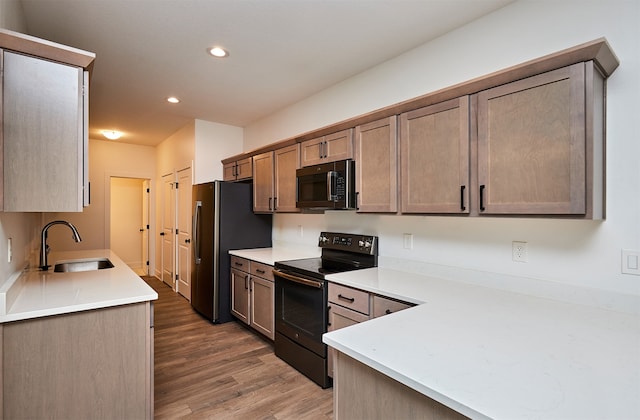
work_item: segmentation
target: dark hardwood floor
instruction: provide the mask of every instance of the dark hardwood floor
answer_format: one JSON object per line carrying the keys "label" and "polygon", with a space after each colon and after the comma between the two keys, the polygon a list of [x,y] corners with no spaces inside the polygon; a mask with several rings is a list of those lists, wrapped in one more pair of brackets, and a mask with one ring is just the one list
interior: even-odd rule
{"label": "dark hardwood floor", "polygon": [[324,390],[274,355],[272,343],[236,322],[213,324],[203,318],[192,309],[188,301],[154,277],[143,277],[146,282],[158,292],[159,298],[154,304],[155,320],[155,419],[192,418],[199,419],[331,419],[333,414],[332,389]]}

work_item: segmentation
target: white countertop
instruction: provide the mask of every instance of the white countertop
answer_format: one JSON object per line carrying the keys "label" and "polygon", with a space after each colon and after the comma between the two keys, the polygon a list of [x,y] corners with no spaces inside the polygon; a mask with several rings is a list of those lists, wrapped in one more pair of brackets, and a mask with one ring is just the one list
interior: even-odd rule
{"label": "white countertop", "polygon": [[374,268],[327,276],[331,281],[422,305],[323,335],[325,343],[396,380],[472,418],[521,419],[640,419],[640,319],[638,315],[548,299],[384,268]]}
{"label": "white countertop", "polygon": [[109,250],[90,250],[91,251],[52,252],[49,256],[49,262],[52,266],[58,262],[68,260],[102,258],[108,258],[114,264],[113,268],[92,271],[59,273],[54,273],[52,267],[46,273],[35,269],[23,272],[12,284],[6,285],[0,292],[6,300],[5,308],[0,315],[0,323],[108,307],[154,300],[158,298],[157,293],[137,275],[115,254]]}
{"label": "white countertop", "polygon": [[310,248],[302,247],[298,248],[286,247],[274,247],[270,248],[258,248],[252,249],[230,250],[229,254],[254,261],[273,266],[276,261],[281,261],[317,257],[321,254],[320,248]]}

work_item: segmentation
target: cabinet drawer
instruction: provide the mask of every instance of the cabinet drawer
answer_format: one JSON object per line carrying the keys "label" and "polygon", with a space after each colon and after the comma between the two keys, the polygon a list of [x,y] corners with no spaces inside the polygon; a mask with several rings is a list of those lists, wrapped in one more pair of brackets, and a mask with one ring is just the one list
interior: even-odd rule
{"label": "cabinet drawer", "polygon": [[329,283],[328,290],[328,301],[356,311],[369,316],[370,311],[369,306],[369,294],[366,292],[348,287],[332,283]]}
{"label": "cabinet drawer", "polygon": [[243,271],[248,273],[250,271],[249,266],[249,260],[235,256],[231,255],[231,268],[232,268]]}
{"label": "cabinet drawer", "polygon": [[378,296],[374,296],[372,303],[372,310],[374,318],[382,316],[403,310],[413,306],[412,304],[398,301]]}
{"label": "cabinet drawer", "polygon": [[274,281],[273,272],[273,267],[269,265],[253,261],[250,261],[250,274],[272,281]]}

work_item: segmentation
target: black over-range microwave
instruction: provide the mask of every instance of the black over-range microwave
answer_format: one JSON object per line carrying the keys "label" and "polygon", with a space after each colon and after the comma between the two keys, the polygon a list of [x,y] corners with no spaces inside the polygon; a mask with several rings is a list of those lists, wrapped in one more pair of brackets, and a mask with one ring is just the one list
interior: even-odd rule
{"label": "black over-range microwave", "polygon": [[297,169],[296,173],[297,183],[297,192],[296,207],[304,209],[356,209],[355,178],[355,162],[350,159],[338,161],[326,163]]}

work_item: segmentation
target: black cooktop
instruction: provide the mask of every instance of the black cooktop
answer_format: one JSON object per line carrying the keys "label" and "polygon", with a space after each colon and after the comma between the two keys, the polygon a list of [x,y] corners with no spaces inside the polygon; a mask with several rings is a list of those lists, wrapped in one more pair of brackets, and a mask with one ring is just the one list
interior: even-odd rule
{"label": "black cooktop", "polygon": [[282,261],[275,262],[275,268],[288,271],[318,279],[324,279],[326,275],[357,269],[360,267],[337,266],[323,261],[322,257],[312,258]]}
{"label": "black cooktop", "polygon": [[300,275],[322,280],[330,274],[377,266],[377,237],[339,233],[321,232],[319,239],[318,246],[322,248],[322,256],[318,257],[275,262],[275,268]]}

